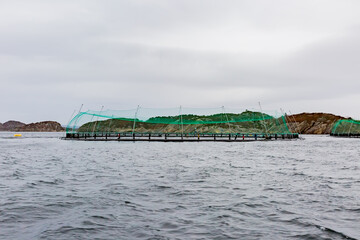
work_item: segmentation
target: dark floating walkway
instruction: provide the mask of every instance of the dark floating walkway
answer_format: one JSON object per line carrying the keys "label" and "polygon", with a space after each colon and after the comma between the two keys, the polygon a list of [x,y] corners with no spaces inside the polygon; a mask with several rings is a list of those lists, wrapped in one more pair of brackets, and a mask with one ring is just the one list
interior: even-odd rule
{"label": "dark floating walkway", "polygon": [[229,142],[235,142],[258,141],[283,140],[299,139],[299,136],[297,133],[289,134],[226,134],[203,134],[205,133],[194,134],[163,133],[100,133],[67,133],[65,137],[61,139],[68,140],[93,141],[140,141],[163,142]]}
{"label": "dark floating walkway", "polygon": [[330,136],[338,137],[349,138],[360,138],[360,134],[348,133],[330,133]]}

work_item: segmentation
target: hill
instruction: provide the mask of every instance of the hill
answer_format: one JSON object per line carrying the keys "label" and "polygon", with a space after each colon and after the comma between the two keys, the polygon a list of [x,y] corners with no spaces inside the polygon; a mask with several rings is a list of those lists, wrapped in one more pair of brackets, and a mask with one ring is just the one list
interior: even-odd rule
{"label": "hill", "polygon": [[287,115],[286,117],[287,123],[290,131],[295,132],[302,134],[330,134],[331,130],[335,123],[337,121],[341,119],[347,119],[344,117],[327,113],[299,113],[301,114]]}
{"label": "hill", "polygon": [[53,121],[46,121],[34,123],[26,124],[18,121],[14,121],[13,120],[6,122],[3,124],[0,123],[0,131],[4,131],[25,132],[59,132],[64,131],[64,129],[60,124],[60,123]]}
{"label": "hill", "polygon": [[[264,126],[257,122],[249,123],[251,122],[242,122],[242,120],[251,119],[268,119],[267,124],[269,124],[268,128],[275,132],[284,132],[280,125],[271,124],[277,122],[282,123],[282,118],[276,119],[268,115],[257,112],[246,111],[240,114],[226,114],[228,123],[216,124],[217,121],[224,121],[224,114],[219,114],[203,116],[197,115],[182,115],[183,129],[179,128],[181,121],[179,116],[160,116],[151,118],[145,121],[140,121],[136,118],[136,130],[139,132],[156,132],[160,130],[163,132],[181,132],[182,130],[185,132],[228,132],[229,125],[233,128],[232,132],[246,132],[246,131],[255,133],[264,132]],[[328,113],[303,113],[286,116],[286,122],[290,132],[304,134],[330,134],[331,130],[336,122],[341,119],[348,119],[344,117]],[[134,119],[108,119],[110,120],[86,123],[79,128],[79,132],[92,132],[93,130],[107,132],[130,132],[132,131]],[[202,122],[207,122],[208,124],[201,126],[196,124],[204,123]]]}
{"label": "hill", "polygon": [[[282,119],[278,119],[266,114],[258,112],[245,111],[245,112],[239,114],[229,113],[206,115],[192,115],[194,114],[171,116],[159,116],[151,118],[147,120],[117,118],[100,121],[89,122],[82,125],[78,130],[80,132],[131,132],[136,122],[136,127],[135,131],[139,133],[223,133],[264,133],[266,127],[267,127],[270,133],[283,133],[288,131],[283,123]],[[260,120],[267,119],[267,126],[264,125]]]}
{"label": "hill", "polygon": [[17,128],[16,127],[16,131],[25,132],[59,132],[64,131],[64,129],[60,124],[60,123],[53,121],[42,121],[44,122],[39,122],[35,123],[27,124],[21,127]]}
{"label": "hill", "polygon": [[22,127],[27,124],[17,121],[11,120],[9,121],[8,121],[0,125],[0,131],[12,131],[17,128]]}

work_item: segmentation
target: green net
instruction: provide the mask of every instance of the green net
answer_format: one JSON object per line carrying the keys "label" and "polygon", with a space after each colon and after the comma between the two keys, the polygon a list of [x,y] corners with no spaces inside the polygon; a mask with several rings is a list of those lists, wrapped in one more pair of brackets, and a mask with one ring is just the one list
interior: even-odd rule
{"label": "green net", "polygon": [[287,127],[285,117],[275,111],[271,112],[267,111],[263,112],[247,110],[223,108],[225,107],[204,109],[196,108],[181,108],[158,109],[144,108],[140,108],[128,110],[112,110],[79,112],[69,123],[66,128],[66,133],[84,133],[88,134],[101,133],[160,133],[171,133],[190,134],[203,133],[216,134],[220,133],[241,134],[289,134],[291,133]]}
{"label": "green net", "polygon": [[337,121],[332,129],[331,134],[337,136],[355,136],[360,135],[360,121],[349,119],[343,119]]}

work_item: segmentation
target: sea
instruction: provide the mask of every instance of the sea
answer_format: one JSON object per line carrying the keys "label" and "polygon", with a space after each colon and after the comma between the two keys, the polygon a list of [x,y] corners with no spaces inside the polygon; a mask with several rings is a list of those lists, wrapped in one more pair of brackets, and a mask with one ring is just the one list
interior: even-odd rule
{"label": "sea", "polygon": [[1,132],[0,137],[0,239],[215,239],[360,239],[360,139],[337,138],[328,136],[303,136],[302,140],[263,141],[227,143],[221,142],[186,142],[182,143],[164,142],[93,142],[61,140],[65,133],[22,133],[22,137],[15,137],[9,132]]}

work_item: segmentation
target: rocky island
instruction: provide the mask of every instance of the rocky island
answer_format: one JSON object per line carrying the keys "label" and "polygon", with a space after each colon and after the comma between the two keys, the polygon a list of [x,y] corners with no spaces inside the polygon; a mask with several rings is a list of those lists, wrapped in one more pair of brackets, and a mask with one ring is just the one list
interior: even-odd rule
{"label": "rocky island", "polygon": [[60,123],[53,121],[45,121],[27,124],[18,121],[14,121],[12,120],[4,123],[0,123],[0,131],[24,132],[60,132],[64,131],[64,129],[61,125]]}

